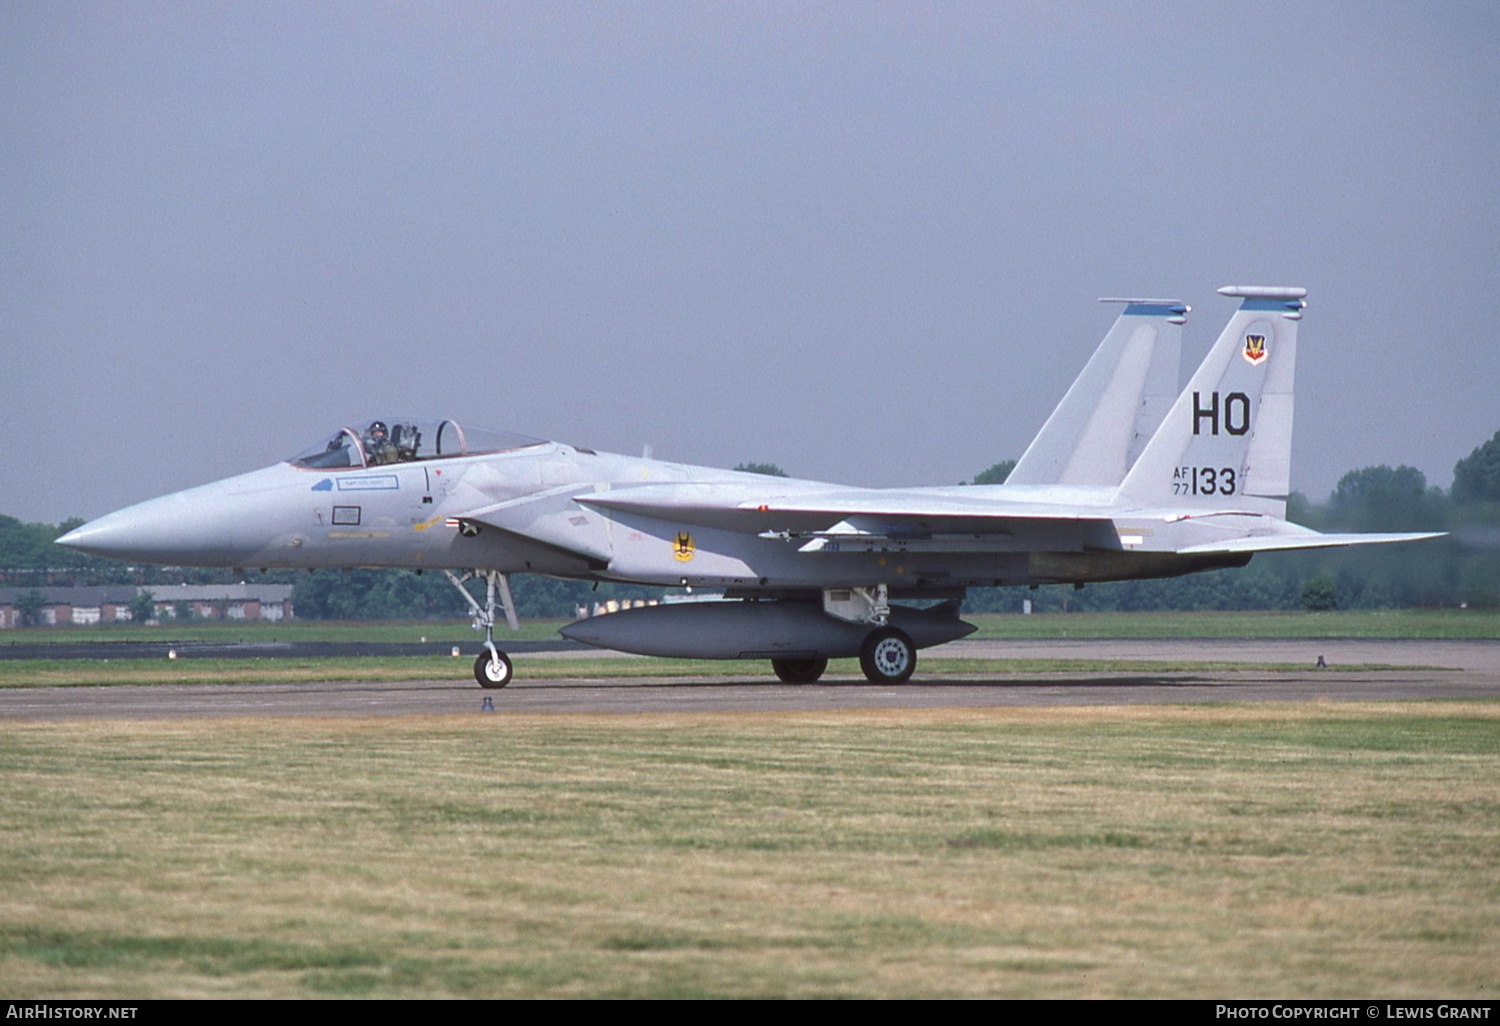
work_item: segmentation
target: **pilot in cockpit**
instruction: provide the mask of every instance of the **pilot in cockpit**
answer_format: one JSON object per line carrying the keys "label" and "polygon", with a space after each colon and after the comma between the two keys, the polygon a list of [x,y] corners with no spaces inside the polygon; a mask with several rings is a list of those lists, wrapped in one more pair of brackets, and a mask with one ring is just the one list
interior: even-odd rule
{"label": "pilot in cockpit", "polygon": [[392,442],[388,434],[386,424],[381,420],[371,422],[363,440],[367,461],[373,465],[393,463],[399,459],[398,449]]}

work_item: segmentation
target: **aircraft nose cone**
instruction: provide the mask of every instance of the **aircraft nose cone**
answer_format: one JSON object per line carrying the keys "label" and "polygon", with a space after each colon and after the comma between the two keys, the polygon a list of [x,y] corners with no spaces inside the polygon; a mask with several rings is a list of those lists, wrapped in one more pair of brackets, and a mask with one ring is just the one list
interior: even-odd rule
{"label": "aircraft nose cone", "polygon": [[57,539],[57,544],[92,555],[151,562],[174,558],[186,552],[201,548],[209,541],[201,523],[195,525],[175,496],[166,496],[111,513],[78,527]]}
{"label": "aircraft nose cone", "polygon": [[68,532],[56,539],[57,544],[82,551],[89,552],[88,543],[89,539],[94,533],[92,529],[98,522],[83,525]]}
{"label": "aircraft nose cone", "polygon": [[284,464],[150,500],[108,514],[79,527],[57,539],[58,544],[93,555],[141,563],[196,566],[262,566],[291,516],[300,507],[296,501],[307,490],[305,480]]}

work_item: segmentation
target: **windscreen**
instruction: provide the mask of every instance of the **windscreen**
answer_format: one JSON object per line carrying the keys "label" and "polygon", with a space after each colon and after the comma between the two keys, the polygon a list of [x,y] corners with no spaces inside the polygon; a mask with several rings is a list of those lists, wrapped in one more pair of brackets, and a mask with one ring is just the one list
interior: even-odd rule
{"label": "windscreen", "polygon": [[329,438],[306,449],[291,458],[289,462],[297,466],[313,469],[328,469],[361,467],[365,464],[356,437],[348,429],[341,429]]}

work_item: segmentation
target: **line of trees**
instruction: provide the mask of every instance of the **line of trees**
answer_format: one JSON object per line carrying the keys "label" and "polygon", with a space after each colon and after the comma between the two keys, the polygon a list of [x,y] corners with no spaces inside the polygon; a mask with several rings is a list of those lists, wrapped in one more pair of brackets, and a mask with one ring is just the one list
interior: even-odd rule
{"label": "line of trees", "polygon": [[[1297,493],[1288,502],[1288,518],[1317,530],[1370,532],[1449,531],[1448,538],[1412,544],[1257,555],[1248,567],[1164,580],[1100,583],[1075,592],[1070,586],[971,589],[965,608],[977,612],[1018,610],[1028,598],[1036,611],[1209,609],[1213,610],[1371,608],[1426,606],[1500,606],[1500,433],[1456,463],[1452,490],[1429,487],[1422,472],[1410,466],[1372,466],[1345,473],[1325,505],[1314,505]],[[273,571],[253,577],[257,582],[294,584],[297,616],[312,619],[451,619],[467,617],[469,609],[443,574],[385,570],[321,571]],[[232,584],[236,579],[228,570],[136,567],[59,548],[53,540],[82,522],[74,518],[57,525],[27,523],[0,514],[0,585],[29,588],[53,584]],[[572,616],[578,606],[604,601],[658,597],[662,589],[589,583],[520,575],[511,582],[519,616],[530,618]],[[974,484],[1002,483],[1015,462],[1004,461],[975,476]],[[759,462],[735,468],[785,476],[777,465]]]}

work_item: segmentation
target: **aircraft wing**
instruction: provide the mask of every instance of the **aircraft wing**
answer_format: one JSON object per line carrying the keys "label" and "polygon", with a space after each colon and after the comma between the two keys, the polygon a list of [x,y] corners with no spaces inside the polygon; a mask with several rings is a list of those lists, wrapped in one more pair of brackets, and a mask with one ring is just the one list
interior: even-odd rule
{"label": "aircraft wing", "polygon": [[[814,486],[798,490],[794,483],[771,484],[760,494],[748,493],[742,482],[727,484],[644,485],[578,496],[576,502],[600,511],[804,541],[801,552],[849,551],[851,547],[899,542],[911,547],[954,552],[968,551],[1118,549],[1123,546],[1188,555],[1227,555],[1413,541],[1439,537],[1441,533],[1361,534],[1323,534],[1250,509],[1124,506],[1094,501],[1047,501],[1044,493],[1014,499],[993,494],[990,489],[842,489]],[[1155,524],[1149,543],[1126,541],[1144,524]],[[1227,537],[1204,542],[1204,531],[1224,531]]]}
{"label": "aircraft wing", "polygon": [[729,530],[763,530],[768,526],[810,527],[829,524],[853,516],[875,519],[958,521],[1004,531],[1006,524],[1037,520],[1074,521],[1108,520],[1118,511],[1105,506],[994,499],[977,494],[972,498],[955,495],[951,489],[927,490],[848,489],[786,493],[773,487],[760,494],[750,493],[742,483],[731,486],[651,485],[579,495],[577,501],[586,506]]}
{"label": "aircraft wing", "polygon": [[994,530],[1003,530],[1005,525],[1029,521],[1106,522],[1122,518],[1170,522],[1227,517],[1263,518],[1265,514],[1235,507],[1195,509],[1117,505],[1085,490],[1057,489],[1057,493],[1076,492],[1050,501],[1042,489],[1015,496],[997,493],[1009,490],[1007,486],[915,489],[828,489],[792,492],[771,490],[747,498],[744,486],[675,484],[639,486],[578,495],[575,501],[587,506],[730,530],[763,530],[768,519],[775,522],[830,522],[849,517],[877,519],[922,520],[987,524]]}
{"label": "aircraft wing", "polygon": [[1085,548],[1118,548],[1119,542],[1107,508],[1029,501],[1015,502],[981,495],[954,495],[955,489],[908,490],[852,489],[796,482],[776,483],[773,479],[758,495],[743,483],[647,485],[580,495],[577,502],[619,519],[638,517],[798,542],[802,553],[874,550],[898,544],[906,551],[934,551],[952,553],[1037,550],[1079,551]]}

